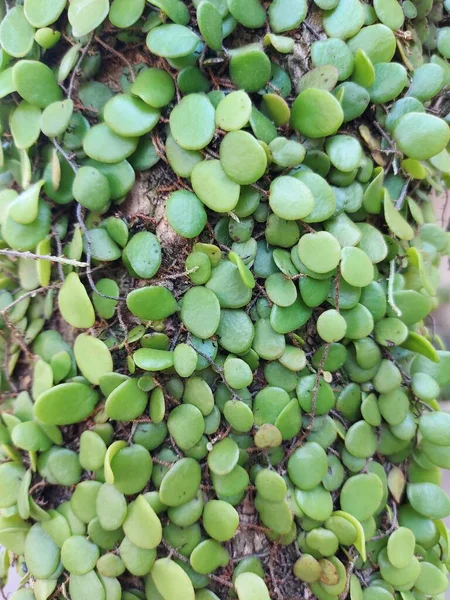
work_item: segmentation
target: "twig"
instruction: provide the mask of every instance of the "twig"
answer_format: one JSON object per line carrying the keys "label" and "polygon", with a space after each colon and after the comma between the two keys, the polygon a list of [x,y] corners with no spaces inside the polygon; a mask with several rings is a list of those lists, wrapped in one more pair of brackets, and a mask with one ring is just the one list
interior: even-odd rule
{"label": "twig", "polygon": [[22,295],[0,311],[0,314],[3,316],[23,300],[28,297],[34,297],[38,294],[47,292],[48,290],[55,289],[61,287],[62,283],[60,282],[48,286],[44,286],[30,291]]}
{"label": "twig", "polygon": [[88,263],[66,258],[61,256],[41,255],[32,253],[28,251],[23,252],[12,250],[7,249],[5,250],[0,250],[0,255],[3,255],[18,258],[23,258],[37,260],[44,260],[60,264],[61,265],[70,265],[76,267],[87,267]]}
{"label": "twig", "polygon": [[388,536],[398,527],[397,514],[397,510],[396,503],[392,502],[391,506],[392,512],[392,520],[390,525],[388,529],[380,534],[371,538],[371,541],[376,541],[384,538]]}
{"label": "twig", "polygon": [[[58,254],[59,257],[63,256],[63,253],[61,240],[57,231],[55,227],[52,227],[52,233],[55,239],[56,246]],[[58,271],[59,279],[62,281],[66,280],[65,279],[63,267],[61,263],[58,263],[57,267]]]}
{"label": "twig", "polygon": [[90,285],[91,289],[102,298],[110,299],[118,301],[123,301],[126,299],[119,296],[113,296],[101,293],[97,288],[92,276],[91,265],[91,240],[87,228],[83,219],[82,212],[82,208],[81,204],[77,204],[76,214],[78,222],[82,230],[83,234],[85,238],[86,244],[85,252],[87,260],[86,269],[86,276]]}
{"label": "twig", "polygon": [[175,453],[179,458],[183,458],[184,455],[183,455],[181,451],[178,447],[172,435],[170,435],[170,439],[172,446],[173,449]]}
{"label": "twig", "polygon": [[118,58],[129,68],[131,80],[134,82],[136,78],[131,62],[122,54],[113,48],[103,41],[97,36],[94,37],[95,41],[102,46],[112,54]]}
{"label": "twig", "polygon": [[164,276],[164,279],[171,279],[169,280],[176,279],[182,277],[187,276],[198,271],[200,267],[199,266],[195,266],[181,273],[170,274]]}
{"label": "twig", "polygon": [[15,341],[19,346],[25,355],[28,360],[32,359],[34,355],[30,351],[22,336],[21,332],[16,326],[9,318],[7,314],[2,312],[4,322],[6,326],[9,330],[12,336]]}
{"label": "twig", "polygon": [[271,81],[268,81],[266,85],[271,89],[278,95],[282,95],[282,90],[278,87],[274,85]]}
{"label": "twig", "polygon": [[127,351],[127,354],[130,355],[131,353],[131,349],[128,340],[128,330],[124,321],[123,318],[121,310],[121,306],[120,303],[117,307],[117,317],[121,328],[125,335],[124,339],[121,345],[124,344],[125,347]]}
{"label": "twig", "polygon": [[395,258],[390,263],[389,271],[388,286],[388,302],[395,314],[400,317],[402,314],[401,310],[396,306],[394,298],[394,288],[395,266]]}
{"label": "twig", "polygon": [[314,424],[316,409],[317,397],[320,384],[320,379],[323,372],[324,365],[328,356],[331,344],[327,343],[325,346],[324,352],[318,368],[316,374],[315,380],[315,384],[312,392],[311,413],[310,422],[302,437],[305,438],[309,433],[312,429]]}
{"label": "twig", "polygon": [[226,59],[223,57],[211,57],[213,58],[208,58],[203,61],[203,65],[209,66],[211,65],[218,64],[222,64],[224,63]]}
{"label": "twig", "polygon": [[300,224],[304,229],[310,233],[316,233],[316,230],[308,224],[303,221],[299,221]]}
{"label": "twig", "polygon": [[197,266],[196,266],[181,273],[176,273],[172,274],[164,275],[157,279],[152,279],[152,284],[155,285],[160,283],[164,283],[167,280],[173,280],[184,277],[188,277],[191,274],[195,272],[201,267]]}
{"label": "twig", "polygon": [[258,191],[267,198],[269,196],[269,192],[258,185],[254,183],[255,184],[251,184],[251,188],[252,187]]}
{"label": "twig", "polygon": [[164,466],[170,468],[175,464],[174,462],[166,461],[164,461],[153,456],[152,458],[152,462],[161,466]]}
{"label": "twig", "polygon": [[392,150],[393,144],[394,146],[393,141],[380,124],[375,120],[374,122],[373,120],[373,124],[376,128],[381,134],[389,144],[389,145]]}
{"label": "twig", "polygon": [[335,309],[338,313],[340,310],[339,304],[340,294],[341,272],[340,266],[338,266],[336,275],[335,280],[335,292],[334,297],[335,305]]}
{"label": "twig", "polygon": [[92,42],[94,33],[92,32],[88,41],[86,45],[83,49],[75,67],[73,70],[69,84],[67,96],[68,99],[71,99],[73,91],[76,76],[79,72],[80,67],[83,60]]}
{"label": "twig", "polygon": [[399,170],[398,163],[397,155],[396,157],[395,155],[392,162],[392,166],[394,175],[397,175]]}
{"label": "twig", "polygon": [[307,428],[305,430],[289,448],[279,466],[283,466],[290,457],[310,433],[314,425],[316,409],[317,397],[320,384],[320,379],[322,375],[324,366],[330,349],[331,344],[327,343],[325,346],[324,352],[321,360],[316,372],[314,386],[311,395],[311,412],[310,421]]}
{"label": "twig", "polygon": [[[411,378],[400,363],[397,361],[390,351],[386,348],[384,348],[383,351],[383,355],[389,360],[397,367],[401,374],[407,387],[410,387]],[[415,398],[414,394],[413,395]]]}
{"label": "twig", "polygon": [[45,487],[47,484],[48,483],[44,480],[41,480],[29,489],[29,493],[28,491],[29,496],[32,496],[34,492],[41,488]]}
{"label": "twig", "polygon": [[445,193],[445,202],[444,202],[442,211],[441,216],[441,226],[444,227],[446,210],[448,205],[449,197],[448,190],[446,190]]}
{"label": "twig", "polygon": [[0,402],[2,402],[8,399],[15,398],[24,391],[27,391],[25,390],[15,390],[17,391],[7,392],[2,392],[0,400]]}
{"label": "twig", "polygon": [[221,433],[220,433],[213,438],[210,439],[210,443],[214,445],[216,443],[226,437],[227,437],[231,430],[231,426],[229,426]]}
{"label": "twig", "polygon": [[[9,371],[9,362],[11,357],[10,348],[10,344],[5,344],[4,360],[3,361],[4,376],[10,389],[11,389],[15,396],[18,390],[18,389],[14,382],[10,376]],[[2,394],[2,403],[4,400],[4,394]]]}
{"label": "twig", "polygon": [[411,181],[411,178],[408,178],[402,189],[398,199],[395,205],[396,210],[401,210],[403,206],[408,190],[409,185]]}
{"label": "twig", "polygon": [[165,147],[161,139],[155,131],[152,131],[151,136],[152,141],[156,152],[158,156],[161,160],[167,164],[168,164],[168,160],[166,156]]}
{"label": "twig", "polygon": [[56,139],[53,138],[52,141],[53,144],[56,149],[63,157],[68,163],[74,172],[76,174],[78,170],[78,166],[77,165],[61,146]]}
{"label": "twig", "polygon": [[239,525],[239,529],[237,530],[244,530],[242,529],[252,530],[268,535],[272,533],[272,531],[267,527],[265,527],[261,525],[250,523],[241,522]]}
{"label": "twig", "polygon": [[341,600],[345,600],[345,598],[347,598],[350,586],[350,582],[352,574],[355,568],[355,566],[354,557],[349,557],[349,562],[346,571],[346,583],[345,588],[340,597]]}
{"label": "twig", "polygon": [[305,20],[302,24],[308,29],[308,31],[312,33],[317,39],[321,39],[321,36],[319,32],[311,25]]}
{"label": "twig", "polygon": [[216,152],[210,149],[206,148],[205,147],[202,151],[203,156],[208,156],[217,160],[221,159],[220,158],[219,154]]}
{"label": "twig", "polygon": [[128,444],[131,444],[132,440],[138,425],[138,424],[135,419],[132,423],[132,425],[129,436],[128,437]]}
{"label": "twig", "polygon": [[207,221],[206,226],[206,228],[209,232],[212,238],[217,244],[222,251],[230,252],[231,248],[229,247],[217,240],[214,229],[213,228],[209,222],[210,221]]}
{"label": "twig", "polygon": [[156,386],[161,389],[165,401],[176,405],[180,405],[181,401],[172,396],[173,395],[168,394],[164,387],[164,385],[159,381],[158,380],[154,374],[153,377]]}
{"label": "twig", "polygon": [[[86,269],[86,276],[90,285],[92,290],[100,296],[104,298],[116,300],[122,300],[122,298],[107,295],[99,292],[92,277],[91,262],[91,240],[88,234],[88,232],[82,216],[82,208],[80,204],[77,204],[76,215],[86,241],[86,255],[87,261],[85,265]],[[70,166],[76,175],[78,168],[76,164],[55,139],[53,139],[52,142],[57,151],[63,156]]]}
{"label": "twig", "polygon": [[234,562],[239,562],[244,559],[250,557],[262,558],[266,558],[270,553],[269,551],[265,551],[265,552],[249,554],[243,556],[231,558],[231,562],[236,563]]}
{"label": "twig", "polygon": [[170,347],[170,350],[173,350],[175,347],[181,334],[184,329],[184,325],[185,324],[181,323],[177,331],[172,339]]}

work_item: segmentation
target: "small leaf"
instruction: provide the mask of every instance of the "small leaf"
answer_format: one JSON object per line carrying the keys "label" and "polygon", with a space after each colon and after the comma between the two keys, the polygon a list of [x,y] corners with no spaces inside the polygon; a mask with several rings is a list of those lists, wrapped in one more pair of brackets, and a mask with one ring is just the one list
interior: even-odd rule
{"label": "small leaf", "polygon": [[126,535],[130,541],[140,548],[147,549],[151,549],[155,548],[160,544],[162,537],[162,529],[160,520],[153,509],[143,496],[139,495],[136,500],[129,505],[127,515],[123,524],[123,528]]}
{"label": "small leaf", "polygon": [[194,600],[195,596],[194,588],[190,579],[186,572],[175,562],[168,558],[164,558],[156,561],[153,566],[151,573],[152,578],[157,590],[161,595],[164,600]]}
{"label": "small leaf", "polygon": [[83,37],[98,27],[107,17],[109,10],[109,0],[72,0],[69,6],[68,13],[68,18],[73,30],[73,35],[76,37]]}
{"label": "small leaf", "polygon": [[83,383],[73,382],[56,385],[44,392],[38,397],[34,406],[35,416],[41,421],[46,424],[53,425],[67,425],[83,421],[90,415],[98,401],[98,393]]}
{"label": "small leaf", "polygon": [[112,460],[117,453],[123,448],[127,446],[126,441],[120,440],[114,442],[109,446],[105,455],[104,466],[105,481],[109,484],[114,484],[114,474],[112,470],[111,465]]}
{"label": "small leaf", "polygon": [[334,512],[331,516],[339,516],[345,519],[351,523],[355,527],[357,534],[357,538],[354,545],[360,554],[364,563],[367,560],[365,542],[365,534],[360,522],[355,517],[344,511],[340,510]]}
{"label": "small leaf", "polygon": [[12,113],[10,119],[10,124],[11,132],[13,136],[15,145],[19,149],[28,149],[36,142],[40,134],[40,126],[41,112],[39,108],[23,100]]}
{"label": "small leaf", "polygon": [[388,487],[392,495],[397,503],[400,503],[405,487],[406,482],[405,477],[401,469],[397,466],[393,466],[388,475],[387,480]]}
{"label": "small leaf", "polygon": [[235,583],[235,587],[239,600],[270,600],[269,592],[263,579],[257,574],[250,572],[243,572],[236,577]]}
{"label": "small leaf", "polygon": [[18,223],[24,224],[29,224],[36,220],[37,216],[38,216],[39,196],[41,189],[44,183],[44,180],[40,180],[21,193],[13,202],[10,206],[8,215]]}
{"label": "small leaf", "polygon": [[248,288],[252,289],[256,286],[255,280],[253,275],[249,269],[245,264],[240,256],[232,250],[229,254],[230,261],[238,267],[239,273],[244,284]]}
{"label": "small leaf", "polygon": [[60,63],[57,75],[57,79],[58,83],[62,83],[73,69],[77,63],[81,48],[81,44],[76,44],[70,47],[70,48],[63,57]]}
{"label": "small leaf", "polygon": [[405,341],[401,345],[401,347],[416,353],[421,354],[432,361],[436,363],[441,362],[436,350],[428,340],[419,334],[409,330],[408,336]]}
{"label": "small leaf", "polygon": [[58,297],[58,304],[61,314],[67,323],[77,328],[88,328],[93,326],[95,321],[95,313],[90,299],[84,286],[81,282],[78,275],[73,271],[67,277],[63,285],[60,290]]}

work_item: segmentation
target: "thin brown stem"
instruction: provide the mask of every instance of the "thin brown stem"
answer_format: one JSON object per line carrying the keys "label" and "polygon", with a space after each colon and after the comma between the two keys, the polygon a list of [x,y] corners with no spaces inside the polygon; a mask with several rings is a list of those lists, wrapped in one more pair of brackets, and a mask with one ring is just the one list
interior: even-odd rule
{"label": "thin brown stem", "polygon": [[66,152],[58,142],[56,139],[53,139],[52,142],[57,151],[60,153],[67,162],[72,169],[75,174],[76,174],[78,170],[78,166],[73,160],[70,155]]}
{"label": "thin brown stem", "polygon": [[76,260],[66,258],[62,256],[56,256],[35,254],[31,252],[27,251],[18,251],[7,249],[3,249],[5,250],[0,250],[0,255],[4,255],[9,257],[18,258],[23,258],[37,260],[43,260],[64,265],[70,265],[76,267],[87,267],[88,263]]}
{"label": "thin brown stem", "polygon": [[340,291],[341,275],[341,271],[340,266],[338,266],[335,281],[335,292],[334,297],[335,305],[335,309],[338,313],[340,310],[339,305]]}
{"label": "thin brown stem", "polygon": [[398,526],[397,513],[397,507],[395,501],[389,506],[391,506],[392,512],[392,519],[389,528],[385,531],[376,536],[372,537],[370,541],[374,541],[382,539],[389,536]]}
{"label": "thin brown stem", "polygon": [[210,366],[214,367],[214,369],[218,374],[224,384],[232,395],[232,399],[236,399],[242,401],[242,399],[230,385],[229,385],[224,376],[223,368],[218,365],[207,355],[201,352],[198,348],[194,346],[188,337],[187,343],[201,356],[208,362]]}
{"label": "thin brown stem", "polygon": [[88,280],[89,284],[91,288],[95,293],[103,298],[110,299],[118,301],[123,301],[126,299],[119,296],[113,296],[101,293],[97,288],[92,276],[91,263],[91,239],[82,215],[82,206],[79,204],[77,204],[76,214],[78,222],[80,226],[84,236],[86,243],[85,253],[87,258],[86,271],[86,276]]}
{"label": "thin brown stem", "polygon": [[131,80],[134,82],[136,78],[131,62],[122,54],[113,48],[105,42],[99,37],[95,35],[95,41],[120,60],[129,68]]}
{"label": "thin brown stem", "polygon": [[297,448],[299,447],[313,429],[316,414],[316,406],[321,377],[323,373],[324,365],[328,355],[331,344],[327,343],[325,346],[324,352],[321,360],[316,372],[314,386],[311,395],[311,402],[310,421],[307,428],[305,430],[294,442],[286,453],[285,456],[280,464],[280,466],[284,465]]}
{"label": "thin brown stem", "polygon": [[403,206],[405,199],[406,198],[409,186],[412,179],[408,178],[402,189],[398,199],[395,205],[396,210],[401,210]]}
{"label": "thin brown stem", "polygon": [[80,67],[83,60],[92,42],[93,38],[93,33],[91,33],[90,37],[86,45],[83,49],[78,60],[76,65],[72,72],[71,78],[69,84],[68,91],[67,95],[68,99],[71,99],[73,92],[76,77],[79,73]]}
{"label": "thin brown stem", "polygon": [[0,315],[4,315],[26,298],[29,297],[33,298],[38,294],[47,292],[48,290],[60,288],[63,283],[59,282],[48,286],[44,286],[30,291],[23,294],[12,302],[7,306],[0,311]]}
{"label": "thin brown stem", "polygon": [[[55,227],[52,227],[52,233],[55,240],[58,256],[61,257],[63,256],[63,252],[61,240],[57,231]],[[58,263],[57,266],[59,278],[62,281],[66,280],[65,279],[63,267],[62,263]]]}

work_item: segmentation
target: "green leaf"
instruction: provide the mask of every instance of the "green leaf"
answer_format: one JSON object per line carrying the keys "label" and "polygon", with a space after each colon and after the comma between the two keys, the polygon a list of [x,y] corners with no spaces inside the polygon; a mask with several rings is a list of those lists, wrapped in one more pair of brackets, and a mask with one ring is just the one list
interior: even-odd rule
{"label": "green leaf", "polygon": [[175,24],[164,24],[151,30],[148,34],[146,42],[149,49],[152,53],[165,58],[174,58],[183,57],[193,52],[197,47],[199,40],[198,36],[191,30],[183,25]]}
{"label": "green leaf", "polygon": [[57,385],[44,392],[38,397],[34,406],[34,412],[36,417],[45,424],[52,425],[66,425],[82,421],[90,415],[98,401],[98,392],[83,384],[71,382]]}
{"label": "green leaf", "polygon": [[162,537],[162,531],[161,522],[151,506],[141,494],[136,500],[129,505],[127,515],[123,524],[124,531],[130,541],[140,548],[147,549],[151,549],[155,548],[160,544]]}
{"label": "green leaf", "polygon": [[154,584],[164,600],[195,600],[195,592],[191,581],[187,574],[179,565],[169,558],[164,558],[156,561],[152,567],[151,574]]}
{"label": "green leaf", "polygon": [[28,149],[36,142],[40,134],[40,130],[41,110],[37,107],[23,100],[12,113],[10,117],[10,127],[16,147],[20,149]]}
{"label": "green leaf", "polygon": [[441,362],[436,350],[428,340],[419,334],[412,331],[409,331],[407,339],[400,346],[412,352],[420,354],[424,356],[430,360],[436,363]]}
{"label": "green leaf", "polygon": [[114,26],[121,28],[126,28],[131,26],[139,20],[145,8],[145,0],[114,0],[111,5],[109,12],[109,19]]}
{"label": "green leaf", "polygon": [[73,30],[74,37],[82,37],[88,34],[99,26],[105,20],[108,15],[109,9],[109,0],[72,0],[69,6],[68,13],[68,18]]}
{"label": "green leaf", "polygon": [[270,600],[269,592],[263,579],[256,574],[251,572],[243,573],[239,574],[235,581],[235,587],[239,600]]}
{"label": "green leaf", "polygon": [[385,188],[384,193],[384,213],[386,222],[390,230],[398,237],[403,240],[411,240],[414,236],[414,231],[407,221],[395,207],[389,196],[389,192]]}
{"label": "green leaf", "polygon": [[55,22],[60,16],[66,6],[67,2],[66,0],[24,0],[24,10],[26,18],[33,27],[39,28],[43,28]]}
{"label": "green leaf", "polygon": [[105,374],[113,371],[113,363],[111,354],[107,346],[99,339],[86,334],[80,334],[76,339],[74,345],[74,353],[78,368],[84,377],[94,384],[98,384],[101,376]]}
{"label": "green leaf", "polygon": [[38,216],[39,206],[39,195],[45,180],[40,180],[19,195],[11,204],[9,210],[9,216],[17,222],[22,224],[27,225],[35,221]]}
{"label": "green leaf", "polygon": [[53,102],[60,100],[62,96],[62,92],[57,83],[54,74],[48,66],[43,63],[32,60],[21,60],[14,65],[13,70],[13,79],[16,90],[23,99],[30,103],[42,108],[46,107]]}
{"label": "green leaf", "polygon": [[58,294],[58,303],[59,309],[64,319],[71,325],[78,328],[87,328],[92,327],[95,321],[95,313],[90,299],[84,286],[81,282],[78,275],[73,271],[67,277]]}
{"label": "green leaf", "polygon": [[6,15],[3,19],[0,25],[0,42],[3,50],[13,57],[18,58],[26,56],[31,50],[34,40],[34,29],[25,16],[24,8],[21,6],[14,6]]}
{"label": "green leaf", "polygon": [[360,521],[350,514],[344,511],[340,510],[332,513],[332,516],[339,516],[343,518],[353,525],[357,533],[357,538],[354,545],[360,554],[364,563],[367,559],[366,553],[365,536],[364,530],[361,525]]}

